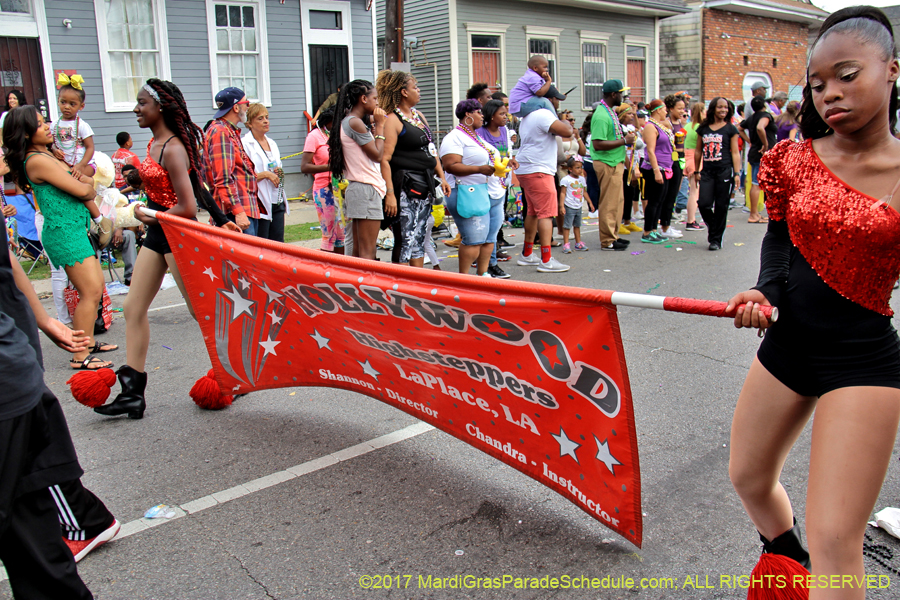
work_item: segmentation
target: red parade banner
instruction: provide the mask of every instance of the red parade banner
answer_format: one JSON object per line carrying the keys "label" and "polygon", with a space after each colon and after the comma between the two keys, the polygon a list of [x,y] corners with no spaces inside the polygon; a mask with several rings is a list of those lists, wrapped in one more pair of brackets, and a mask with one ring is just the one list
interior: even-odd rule
{"label": "red parade banner", "polygon": [[195,312],[221,389],[230,394],[285,387],[312,386],[339,388],[367,395],[418,418],[509,465],[556,492],[639,547],[642,542],[640,470],[630,386],[612,292],[483,278],[362,260],[259,239],[158,212]]}

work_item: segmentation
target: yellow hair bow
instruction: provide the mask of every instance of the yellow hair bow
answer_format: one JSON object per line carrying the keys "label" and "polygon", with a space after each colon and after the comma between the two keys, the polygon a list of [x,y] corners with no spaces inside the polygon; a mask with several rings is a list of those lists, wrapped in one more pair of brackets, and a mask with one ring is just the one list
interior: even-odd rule
{"label": "yellow hair bow", "polygon": [[74,73],[70,78],[65,72],[60,72],[58,75],[57,85],[61,87],[68,85],[77,90],[83,90],[82,85],[84,82],[83,76]]}

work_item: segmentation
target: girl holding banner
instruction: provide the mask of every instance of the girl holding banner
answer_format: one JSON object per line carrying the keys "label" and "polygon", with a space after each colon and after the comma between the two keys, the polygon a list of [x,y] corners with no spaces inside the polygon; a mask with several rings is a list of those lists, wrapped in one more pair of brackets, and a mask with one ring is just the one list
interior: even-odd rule
{"label": "girl holding banner", "polygon": [[[863,5],[838,10],[826,20],[810,54],[800,126],[805,142],[783,141],[763,157],[759,176],[771,222],[762,245],[760,278],[755,288],[732,297],[728,311],[745,302],[747,307],[736,311],[735,326],[756,328],[766,333],[739,397],[732,425],[730,476],[744,506],[762,538],[764,553],[760,563],[785,562],[771,555],[784,555],[808,567],[819,583],[820,577],[841,575],[841,587],[809,587],[809,599],[866,597],[862,548],[866,524],[877,499],[891,458],[900,417],[900,341],[891,321],[890,295],[900,269],[900,142],[894,138],[898,100],[896,84],[900,71],[891,23],[881,10]],[[778,480],[788,454],[814,412],[805,519],[810,553],[803,549],[788,494]],[[772,325],[758,310],[770,304],[779,307],[779,320]],[[842,234],[846,227],[865,235]]]}

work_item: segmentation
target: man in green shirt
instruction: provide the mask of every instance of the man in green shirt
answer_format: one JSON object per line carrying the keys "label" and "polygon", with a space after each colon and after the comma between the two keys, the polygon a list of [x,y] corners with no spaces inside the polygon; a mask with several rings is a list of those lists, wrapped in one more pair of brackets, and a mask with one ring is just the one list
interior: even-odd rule
{"label": "man in green shirt", "polygon": [[614,111],[615,107],[620,105],[627,89],[622,81],[614,79],[605,81],[602,89],[603,99],[595,108],[591,123],[591,133],[592,141],[590,152],[600,189],[600,194],[598,204],[601,250],[624,251],[628,246],[627,240],[618,240],[618,227],[623,215],[624,202],[623,175],[626,156],[626,146],[633,146],[635,139],[635,133],[623,134],[619,121]]}

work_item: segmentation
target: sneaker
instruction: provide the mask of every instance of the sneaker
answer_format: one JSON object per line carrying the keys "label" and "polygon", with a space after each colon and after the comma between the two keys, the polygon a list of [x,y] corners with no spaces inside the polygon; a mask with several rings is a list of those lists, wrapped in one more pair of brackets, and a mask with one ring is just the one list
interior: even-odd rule
{"label": "sneaker", "polygon": [[628,245],[630,244],[630,240],[619,238],[617,241],[627,246]]}
{"label": "sneaker", "polygon": [[510,260],[510,255],[505,252],[501,250],[497,250],[496,257],[498,261],[502,262],[506,262]]}
{"label": "sneaker", "polygon": [[517,261],[517,265],[522,266],[537,266],[541,264],[541,262],[537,252],[532,252],[532,254],[528,256],[521,256]]}
{"label": "sneaker", "polygon": [[720,245],[718,243],[714,242],[709,244],[709,250],[712,251],[717,251],[721,249]]}
{"label": "sneaker", "polygon": [[643,231],[642,227],[638,226],[633,221],[629,223],[624,226],[631,232],[639,232]]}
{"label": "sneaker", "polygon": [[627,228],[624,224],[620,224],[618,230],[618,235],[629,235],[631,232],[631,230]]}
{"label": "sneaker", "polygon": [[490,265],[487,272],[493,278],[505,279],[510,278],[510,275],[504,271],[497,265]]}
{"label": "sneaker", "polygon": [[564,244],[562,252],[566,254],[571,254],[573,251],[570,244],[566,243],[567,244]]}
{"label": "sneaker", "polygon": [[540,262],[537,268],[538,272],[554,273],[561,272],[565,272],[569,270],[570,266],[561,263],[552,257],[546,263]]}
{"label": "sneaker", "polygon": [[120,523],[115,519],[110,527],[91,539],[80,541],[74,541],[64,538],[64,541],[72,553],[76,564],[88,554],[95,549],[114,538],[120,530]]}
{"label": "sneaker", "polygon": [[640,209],[636,211],[633,211],[632,215],[632,219],[633,221],[642,220],[644,217],[644,213],[642,209]]}
{"label": "sneaker", "polygon": [[687,223],[685,226],[685,230],[703,230],[705,226],[695,221],[691,223]]}
{"label": "sneaker", "polygon": [[515,244],[511,243],[508,241],[504,239],[503,239],[499,242],[499,246],[501,249],[515,247]]}
{"label": "sneaker", "polygon": [[675,239],[683,237],[683,234],[682,234],[673,228],[671,227],[666,231],[659,230],[657,233],[661,237],[667,239]]}
{"label": "sneaker", "polygon": [[577,242],[574,247],[576,251],[588,251],[589,249],[584,242]]}
{"label": "sneaker", "polygon": [[492,277],[492,275],[490,273],[486,271],[480,276],[483,277]]}
{"label": "sneaker", "polygon": [[644,234],[641,238],[641,242],[646,243],[658,244],[666,241],[665,238],[660,238],[657,232],[653,231],[648,234]]}
{"label": "sneaker", "polygon": [[601,250],[606,251],[623,251],[627,249],[628,245],[621,240],[614,240],[611,244],[607,245],[601,245]]}

